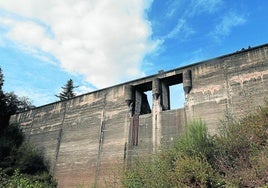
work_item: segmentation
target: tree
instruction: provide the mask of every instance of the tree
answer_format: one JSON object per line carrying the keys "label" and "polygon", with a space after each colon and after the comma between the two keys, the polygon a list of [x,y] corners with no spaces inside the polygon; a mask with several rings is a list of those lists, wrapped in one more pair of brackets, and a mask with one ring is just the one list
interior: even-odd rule
{"label": "tree", "polygon": [[58,97],[61,101],[65,100],[70,99],[76,96],[76,95],[73,90],[75,90],[73,89],[78,87],[79,86],[75,86],[74,87],[73,82],[72,79],[68,80],[66,84],[62,87],[62,92],[58,95],[55,96]]}
{"label": "tree", "polygon": [[41,152],[32,146],[24,142],[24,137],[23,133],[18,124],[9,124],[9,120],[11,115],[15,113],[20,111],[27,110],[33,107],[27,97],[19,97],[13,92],[3,92],[4,76],[0,66],[0,187],[56,187],[56,182],[49,173],[49,168],[47,165],[43,155]]}
{"label": "tree", "polygon": [[0,68],[0,129],[1,131],[1,127],[5,127],[8,126],[9,120],[9,116],[7,114],[7,110],[6,97],[4,93],[3,88],[2,89],[4,82],[4,75],[3,75],[1,67]]}
{"label": "tree", "polygon": [[5,100],[8,110],[8,114],[12,115],[12,114],[23,111],[28,110],[35,107],[35,106],[32,105],[29,99],[30,98],[24,97],[19,97],[13,92],[6,92],[5,95]]}
{"label": "tree", "polygon": [[4,82],[4,78],[1,67],[0,68],[0,92],[4,92],[2,90],[2,88]]}

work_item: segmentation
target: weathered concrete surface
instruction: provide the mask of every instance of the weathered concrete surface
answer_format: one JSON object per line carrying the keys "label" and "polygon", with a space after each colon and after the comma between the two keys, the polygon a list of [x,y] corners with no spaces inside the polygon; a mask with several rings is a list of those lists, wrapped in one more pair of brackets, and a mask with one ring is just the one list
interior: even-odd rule
{"label": "weathered concrete surface", "polygon": [[[216,133],[219,125],[219,120],[223,118],[226,113],[240,115],[264,103],[264,99],[268,96],[268,44],[184,67],[150,76],[83,95],[67,101],[50,104],[29,111],[14,115],[11,120],[20,123],[29,141],[42,148],[50,162],[50,169],[57,179],[60,187],[74,187],[78,185],[84,185],[102,187],[109,176],[109,172],[115,163],[127,164],[137,154],[157,152],[161,143],[170,144],[182,131],[185,123],[197,118],[201,118],[206,122],[211,133]],[[169,86],[183,83],[185,93],[185,105],[183,109],[170,110]],[[150,107],[145,92],[152,90],[152,107]]]}
{"label": "weathered concrete surface", "polygon": [[193,87],[189,94],[186,97],[186,113],[188,119],[197,118],[199,117],[205,120],[208,125],[211,132],[215,133],[219,124],[218,120],[222,118],[225,113],[231,113],[237,115],[242,113],[246,113],[245,110],[252,110],[252,107],[256,107],[264,103],[264,100],[268,93],[268,54],[267,45],[261,47],[241,52],[204,62],[191,67],[192,73],[192,83]]}

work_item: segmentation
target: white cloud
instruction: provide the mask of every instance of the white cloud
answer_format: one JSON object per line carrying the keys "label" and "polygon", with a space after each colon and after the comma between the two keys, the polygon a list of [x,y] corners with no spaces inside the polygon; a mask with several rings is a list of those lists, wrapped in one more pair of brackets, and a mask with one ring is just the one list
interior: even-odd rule
{"label": "white cloud", "polygon": [[165,2],[167,6],[167,8],[165,12],[165,16],[169,18],[172,18],[178,11],[182,11],[181,10],[180,8],[184,7],[181,5],[185,2],[181,1],[179,1],[169,0]]}
{"label": "white cloud", "polygon": [[[94,88],[91,88],[87,86],[83,85],[81,86],[80,86],[77,88],[75,88],[75,91],[74,91],[77,96],[80,95],[87,93],[88,93],[94,90]],[[60,90],[59,94],[61,92]]]}
{"label": "white cloud", "polygon": [[27,88],[27,91],[26,89],[21,87],[17,87],[16,89],[15,87],[16,93],[16,95],[20,97],[27,96],[25,97],[30,96],[30,101],[33,105],[38,106],[50,103],[53,101],[56,101],[56,97],[55,96],[50,94],[49,92],[45,92],[41,90],[37,90],[32,88]]}
{"label": "white cloud", "polygon": [[221,0],[182,0],[178,1],[170,0],[166,2],[168,7],[166,11],[166,15],[167,17],[171,17],[177,14],[182,15],[182,19],[191,18],[198,15],[202,13],[206,13],[211,14],[215,12],[221,8],[221,4],[224,2]]}
{"label": "white cloud", "polygon": [[168,34],[163,37],[165,39],[178,38],[178,37],[182,40],[186,39],[193,34],[197,33],[196,32],[193,28],[193,27],[190,23],[192,18],[196,17],[200,14],[205,13],[212,14],[216,12],[219,8],[222,3],[222,0],[188,0],[182,1],[184,0],[180,1],[167,1],[167,8],[165,16],[169,19],[174,19],[175,17],[179,17],[177,22],[175,26],[170,30]]}
{"label": "white cloud", "polygon": [[193,16],[204,12],[210,13],[214,13],[220,6],[220,5],[222,2],[222,0],[193,0],[191,3],[191,8],[192,6],[190,13],[189,11],[189,16]]}
{"label": "white cloud", "polygon": [[212,37],[217,41],[218,41],[223,37],[228,36],[231,32],[233,28],[239,26],[239,25],[243,25],[246,21],[245,17],[234,12],[228,12],[228,13],[224,15],[221,19],[221,20],[218,25],[217,24],[215,28],[209,35]]}
{"label": "white cloud", "polygon": [[181,40],[182,38],[182,40],[187,38],[191,35],[195,33],[195,31],[187,24],[185,19],[179,19],[177,23],[173,29],[165,36],[165,39],[173,38],[177,38],[180,37]]}
{"label": "white cloud", "polygon": [[148,1],[138,0],[79,0],[59,1],[49,0],[45,1],[41,0],[26,0],[22,2],[18,0],[14,0],[10,1],[0,0],[0,7],[10,13],[0,16],[0,24],[7,28],[6,37],[15,43],[22,49],[36,56],[46,59],[46,52],[54,55],[60,62],[61,67],[71,73],[77,73],[85,75],[87,81],[99,88],[105,87],[125,80],[123,79],[134,79],[145,74],[139,69],[145,55],[155,50],[160,42],[151,40],[151,29],[150,24],[146,19],[144,13],[151,5],[152,0]]}

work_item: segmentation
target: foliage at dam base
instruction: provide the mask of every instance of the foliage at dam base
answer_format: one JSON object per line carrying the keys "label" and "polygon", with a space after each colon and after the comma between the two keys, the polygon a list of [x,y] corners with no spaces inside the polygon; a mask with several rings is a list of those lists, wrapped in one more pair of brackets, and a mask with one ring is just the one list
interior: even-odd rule
{"label": "foliage at dam base", "polygon": [[161,152],[152,157],[139,156],[123,174],[122,183],[125,187],[133,188],[156,187],[268,187],[268,102],[265,106],[260,108],[256,113],[249,114],[244,117],[237,119],[228,115],[222,123],[220,133],[214,136],[210,136],[207,131],[206,125],[201,121],[194,121],[186,126],[184,132],[178,139],[173,146],[167,149],[162,148]]}
{"label": "foliage at dam base", "polygon": [[52,176],[49,173],[48,167],[45,161],[43,153],[32,145],[26,142],[24,138],[23,134],[17,125],[9,125],[3,129],[0,134],[0,187],[15,188],[19,187],[26,188],[42,188],[47,187],[51,188],[56,187],[56,183]]}

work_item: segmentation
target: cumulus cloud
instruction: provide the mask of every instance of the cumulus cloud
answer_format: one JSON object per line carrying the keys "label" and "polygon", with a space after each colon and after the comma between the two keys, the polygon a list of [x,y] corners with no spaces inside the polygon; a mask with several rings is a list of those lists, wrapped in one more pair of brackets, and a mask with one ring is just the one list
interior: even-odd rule
{"label": "cumulus cloud", "polygon": [[69,72],[81,74],[85,76],[86,80],[98,88],[105,87],[125,80],[139,77],[145,75],[140,69],[142,61],[146,54],[153,52],[159,44],[159,41],[150,39],[152,33],[150,24],[146,19],[145,11],[150,7],[152,0],[147,1],[139,0],[135,1],[131,0],[77,0],[59,1],[49,0],[45,1],[41,0],[26,0],[22,2],[18,0],[6,1],[0,0],[0,7],[5,10],[5,14],[0,14],[0,25],[6,28],[5,37],[16,44],[19,48],[44,60],[49,60],[47,54],[52,54],[58,61],[63,69]]}

